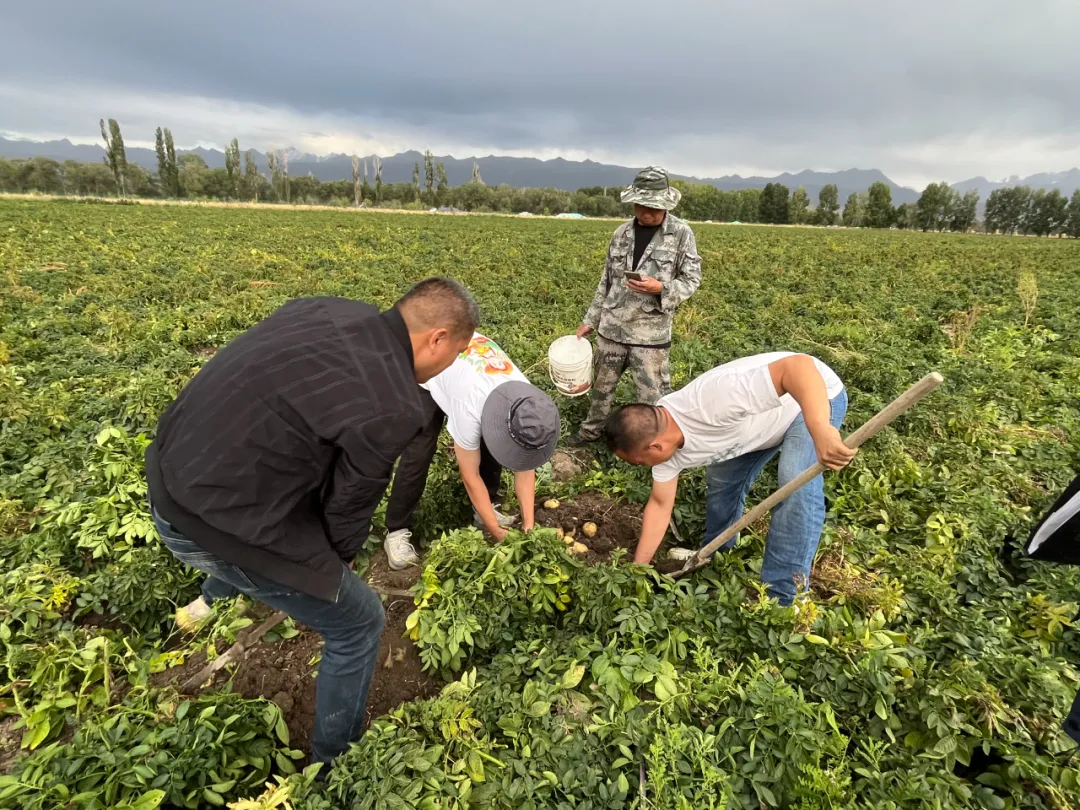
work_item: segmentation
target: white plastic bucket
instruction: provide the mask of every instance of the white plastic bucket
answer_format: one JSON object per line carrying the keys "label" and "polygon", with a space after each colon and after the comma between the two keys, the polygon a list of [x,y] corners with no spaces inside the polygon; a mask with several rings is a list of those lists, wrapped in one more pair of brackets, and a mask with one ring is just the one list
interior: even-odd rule
{"label": "white plastic bucket", "polygon": [[550,378],[558,391],[568,397],[576,397],[588,392],[592,385],[593,375],[592,345],[587,339],[580,339],[575,335],[568,335],[556,339],[549,348],[548,354]]}

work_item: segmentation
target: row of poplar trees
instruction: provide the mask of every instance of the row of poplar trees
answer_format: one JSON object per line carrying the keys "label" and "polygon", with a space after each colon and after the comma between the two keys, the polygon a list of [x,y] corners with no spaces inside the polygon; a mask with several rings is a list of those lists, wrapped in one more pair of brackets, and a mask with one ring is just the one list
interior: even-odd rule
{"label": "row of poplar trees", "polygon": [[[272,196],[287,203],[291,201],[292,182],[289,177],[288,152],[270,147],[266,154],[269,178],[263,177],[258,170],[255,151],[250,149],[243,153],[243,167],[241,171],[241,152],[238,139],[234,138],[225,150],[225,166],[219,182],[213,184],[214,196],[258,201],[261,197]],[[207,190],[207,178],[222,170],[210,170],[201,156],[191,153],[177,156],[173,135],[169,128],[158,127],[155,134],[155,147],[158,167],[157,180],[159,191],[165,197],[199,196]],[[99,121],[105,147],[105,161],[113,174],[118,195],[125,197],[131,193],[129,178],[131,170],[127,162],[124,141],[118,122],[114,119]],[[369,185],[367,161],[353,156],[352,165],[354,203],[358,206],[371,197],[377,202],[382,196],[382,161],[377,157],[373,158],[374,188]],[[437,173],[440,191],[447,187],[445,168],[440,162],[436,168],[430,151],[424,156],[427,167],[427,197],[436,198],[433,189]],[[414,185],[419,186],[414,172]]]}

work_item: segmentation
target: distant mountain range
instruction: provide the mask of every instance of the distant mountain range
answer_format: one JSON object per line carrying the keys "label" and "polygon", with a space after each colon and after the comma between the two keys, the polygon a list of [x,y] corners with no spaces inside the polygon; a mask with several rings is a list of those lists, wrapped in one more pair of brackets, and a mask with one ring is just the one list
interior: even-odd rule
{"label": "distant mountain range", "polygon": [[[460,159],[449,156],[436,156],[436,161],[444,163],[450,185],[460,185],[471,180],[473,164],[478,163],[483,181],[490,185],[506,184],[517,187],[543,187],[573,190],[583,187],[628,185],[638,169],[595,162],[492,156]],[[836,172],[802,171],[794,174],[786,172],[774,177],[728,175],[715,178],[701,178],[679,175],[673,177],[709,184],[723,190],[762,188],[769,182],[781,182],[791,190],[803,185],[814,204],[822,187],[831,183],[837,184],[841,206],[851,192],[865,192],[873,182],[882,181],[890,187],[894,204],[915,202],[921,192],[893,182],[878,169],[850,169]],[[96,144],[74,144],[67,139],[43,142],[11,140],[0,137],[0,158],[48,157],[57,160],[102,161],[104,149]],[[980,194],[980,207],[993,189],[1025,184],[1033,188],[1058,189],[1067,196],[1080,188],[1080,169],[1074,168],[1065,172],[1036,174],[1028,177],[1011,177],[997,182],[978,177],[956,183],[952,187],[963,193],[975,188]],[[351,156],[342,154],[318,156],[289,147],[288,151],[290,176],[313,175],[323,182],[351,178]],[[387,183],[411,182],[414,164],[423,164],[423,155],[415,150],[382,158],[382,180]],[[151,148],[127,147],[127,160],[152,171],[157,169],[156,153]],[[199,154],[211,168],[224,167],[224,152],[200,147],[177,152]],[[268,172],[266,154],[256,151],[256,162],[261,172]],[[368,162],[369,175],[373,180],[372,155],[361,157]]]}
{"label": "distant mountain range", "polygon": [[957,183],[952,186],[962,194],[973,189],[979,191],[980,203],[984,203],[991,192],[997,189],[1025,185],[1035,189],[1052,190],[1056,188],[1064,195],[1068,197],[1080,188],[1080,169],[1075,167],[1066,171],[1049,173],[1044,172],[1025,177],[1013,176],[1000,181],[992,181],[980,176]]}

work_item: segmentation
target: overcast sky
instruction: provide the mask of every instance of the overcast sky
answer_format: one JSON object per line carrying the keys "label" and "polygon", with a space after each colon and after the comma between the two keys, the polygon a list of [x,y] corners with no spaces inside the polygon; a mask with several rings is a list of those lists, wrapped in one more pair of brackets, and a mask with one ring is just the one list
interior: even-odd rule
{"label": "overcast sky", "polygon": [[155,126],[170,126],[179,146],[221,146],[237,135],[243,148],[292,145],[304,151],[389,154],[411,148],[464,157],[494,153],[597,160],[635,166],[658,162],[679,173],[711,176],[819,169],[880,168],[896,181],[921,188],[926,182],[1064,170],[1080,163],[1080,4],[1074,0],[909,0],[899,4],[865,0],[622,0],[555,0],[526,4],[504,0],[393,0],[372,4],[356,0],[185,0],[168,4],[129,0],[8,2],[0,14],[0,135],[97,141],[98,118],[117,117],[128,142],[151,145]]}

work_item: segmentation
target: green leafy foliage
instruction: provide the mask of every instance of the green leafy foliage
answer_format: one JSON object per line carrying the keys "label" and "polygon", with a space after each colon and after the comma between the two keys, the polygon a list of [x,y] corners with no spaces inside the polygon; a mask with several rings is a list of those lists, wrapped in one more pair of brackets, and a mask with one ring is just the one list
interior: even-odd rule
{"label": "green leafy foliage", "polygon": [[432,550],[425,564],[423,577],[416,587],[418,608],[407,620],[407,628],[418,643],[425,667],[444,667],[459,671],[470,652],[497,649],[501,640],[511,640],[553,622],[555,614],[565,612],[572,599],[567,584],[572,569],[581,567],[570,555],[552,530],[537,530],[526,536],[513,531],[504,542],[494,546],[486,542],[480,530],[466,529],[443,536]]}
{"label": "green leafy foliage", "polygon": [[13,701],[22,717],[15,727],[25,729],[21,746],[33,750],[62,731],[69,716],[80,717],[90,709],[104,707],[109,704],[115,669],[124,670],[117,651],[118,644],[106,635],[89,636],[84,631],[60,635],[47,641],[12,649],[7,661]]}
{"label": "green leafy foliage", "polygon": [[283,773],[295,772],[293,761],[302,755],[288,748],[288,731],[276,704],[225,694],[183,700],[167,694],[136,697],[108,710],[93,724],[80,727],[70,742],[55,742],[21,763],[12,774],[0,777],[0,806],[33,810],[101,810],[124,807],[142,810],[159,806],[190,808],[225,805],[226,801],[260,787],[274,768]]}

